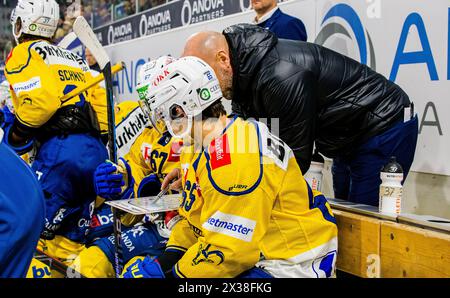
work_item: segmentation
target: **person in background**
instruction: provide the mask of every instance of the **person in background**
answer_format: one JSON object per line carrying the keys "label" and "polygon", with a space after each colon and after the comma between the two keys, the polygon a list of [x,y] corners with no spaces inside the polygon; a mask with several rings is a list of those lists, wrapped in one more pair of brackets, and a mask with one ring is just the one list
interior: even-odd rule
{"label": "person in background", "polygon": [[[377,206],[379,201],[380,169],[390,160],[391,156],[396,156],[403,169],[406,178],[414,158],[418,134],[418,119],[414,112],[412,102],[402,88],[368,67],[348,57],[316,44],[306,42],[278,39],[273,32],[251,24],[238,24],[227,28],[221,33],[208,31],[197,33],[188,39],[182,56],[197,56],[211,65],[218,77],[224,97],[232,101],[233,112],[246,119],[251,118],[279,119],[279,136],[292,149],[303,174],[309,169],[314,143],[321,154],[334,160],[332,172],[335,197],[359,203]],[[166,179],[173,179],[172,174]]]}
{"label": "person in background", "polygon": [[305,41],[307,40],[307,32],[304,23],[299,19],[284,13],[278,8],[277,0],[251,0],[252,6],[256,13],[256,16],[253,21],[253,23],[261,27],[272,31],[278,38]]}

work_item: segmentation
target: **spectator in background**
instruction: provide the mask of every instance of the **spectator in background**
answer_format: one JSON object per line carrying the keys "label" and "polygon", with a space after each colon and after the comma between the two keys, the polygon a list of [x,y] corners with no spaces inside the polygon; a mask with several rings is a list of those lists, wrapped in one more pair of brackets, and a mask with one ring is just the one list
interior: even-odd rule
{"label": "spectator in background", "polygon": [[132,1],[128,0],[126,1],[124,1],[124,5],[125,11],[126,16],[129,16],[135,14],[136,12],[135,0]]}
{"label": "spectator in background", "polygon": [[152,4],[151,1],[145,0],[139,0],[139,11],[144,11],[148,9],[152,8]]}
{"label": "spectator in background", "polygon": [[254,24],[269,30],[276,34],[278,38],[305,41],[307,40],[307,35],[305,26],[301,20],[284,13],[277,7],[277,0],[251,0],[252,6],[256,13],[257,14],[254,20]]}

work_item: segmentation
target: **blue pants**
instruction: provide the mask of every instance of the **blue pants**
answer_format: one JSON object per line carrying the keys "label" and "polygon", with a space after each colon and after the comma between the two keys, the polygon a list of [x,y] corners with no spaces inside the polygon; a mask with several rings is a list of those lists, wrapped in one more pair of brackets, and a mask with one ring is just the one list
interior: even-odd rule
{"label": "blue pants", "polygon": [[[146,224],[144,225],[138,225],[123,229],[121,237],[121,241],[123,254],[123,260],[124,264],[136,256],[147,256],[145,255],[157,256],[161,255],[164,251],[167,243],[167,239],[160,236],[156,227],[154,224]],[[115,250],[115,242],[114,235],[102,238],[95,241],[93,245],[98,246],[106,255],[111,263],[114,264],[115,260],[114,256]]]}
{"label": "blue pants", "polygon": [[235,278],[274,278],[269,273],[257,267],[254,267],[242,273],[238,276]]}
{"label": "blue pants", "polygon": [[404,172],[404,182],[406,178],[414,158],[418,134],[418,119],[416,115],[412,120],[405,122],[401,121],[397,123],[390,129],[381,134],[371,138],[365,143],[354,150],[344,157],[334,158],[332,168],[334,193],[336,198],[347,200],[357,203],[365,204],[375,206],[379,206],[379,187],[381,183],[380,172],[383,166],[389,162],[391,156],[395,156],[402,167]]}
{"label": "blue pants", "polygon": [[73,241],[83,243],[90,221],[93,208],[93,203],[96,197],[93,181],[93,174],[99,164],[105,161],[108,157],[107,151],[100,139],[87,134],[74,134],[63,137],[53,137],[42,144],[32,166],[37,175],[46,199],[46,228]]}

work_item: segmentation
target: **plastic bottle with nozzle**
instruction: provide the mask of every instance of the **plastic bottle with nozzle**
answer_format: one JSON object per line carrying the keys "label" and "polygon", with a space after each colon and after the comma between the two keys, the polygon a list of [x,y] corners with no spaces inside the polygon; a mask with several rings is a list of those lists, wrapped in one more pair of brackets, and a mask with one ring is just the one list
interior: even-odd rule
{"label": "plastic bottle with nozzle", "polygon": [[402,167],[397,161],[395,156],[392,156],[389,163],[384,166],[381,170],[380,177],[382,181],[380,188],[379,211],[383,213],[400,214],[401,210],[401,205],[403,189],[402,183],[404,178],[403,171]]}

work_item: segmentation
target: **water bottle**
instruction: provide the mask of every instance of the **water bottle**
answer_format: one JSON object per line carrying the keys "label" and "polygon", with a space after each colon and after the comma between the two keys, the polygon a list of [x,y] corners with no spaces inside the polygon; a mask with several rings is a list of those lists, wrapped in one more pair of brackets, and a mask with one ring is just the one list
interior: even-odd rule
{"label": "water bottle", "polygon": [[401,204],[403,188],[402,186],[403,176],[403,170],[400,164],[396,161],[396,157],[392,156],[390,162],[383,167],[381,171],[380,176],[382,182],[380,186],[380,190],[379,211],[383,213],[400,214],[401,210]]}
{"label": "water bottle", "polygon": [[310,186],[313,190],[321,191],[322,182],[324,165],[324,159],[319,153],[317,149],[316,149],[312,157],[312,161],[310,167],[308,171],[305,175],[305,179]]}

